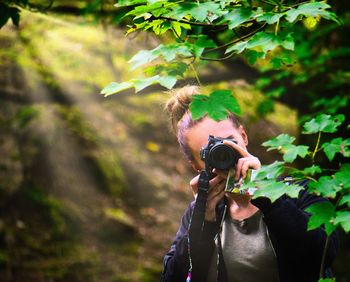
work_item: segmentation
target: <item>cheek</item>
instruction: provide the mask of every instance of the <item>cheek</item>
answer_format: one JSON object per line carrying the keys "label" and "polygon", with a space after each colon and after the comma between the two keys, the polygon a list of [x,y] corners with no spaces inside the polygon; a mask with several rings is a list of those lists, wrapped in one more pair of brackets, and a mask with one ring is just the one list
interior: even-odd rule
{"label": "cheek", "polygon": [[205,165],[203,161],[199,159],[197,160],[196,161],[196,165],[195,165],[197,170],[201,170],[205,168]]}
{"label": "cheek", "polygon": [[204,168],[204,166],[205,166],[203,161],[202,161],[200,157],[199,152],[193,152],[192,150],[192,155],[194,159],[194,163],[193,164],[196,170],[200,170]]}
{"label": "cheek", "polygon": [[243,148],[246,148],[246,144],[245,143],[243,140],[238,140],[240,141],[237,140],[238,145]]}
{"label": "cheek", "polygon": [[241,135],[238,135],[233,138],[237,141],[237,143],[238,145],[243,148],[246,148],[246,144],[247,145],[245,141]]}

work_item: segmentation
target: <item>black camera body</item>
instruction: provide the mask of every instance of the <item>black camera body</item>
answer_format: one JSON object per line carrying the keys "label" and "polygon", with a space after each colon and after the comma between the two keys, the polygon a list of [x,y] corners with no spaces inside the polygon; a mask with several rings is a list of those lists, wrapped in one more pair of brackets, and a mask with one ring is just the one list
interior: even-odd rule
{"label": "black camera body", "polygon": [[209,134],[208,143],[205,147],[201,148],[200,153],[201,160],[205,162],[206,171],[210,171],[214,168],[221,170],[227,170],[233,167],[237,164],[238,160],[242,156],[230,146],[223,143],[224,140],[228,140],[233,142],[237,144],[236,140],[229,138],[216,138]]}

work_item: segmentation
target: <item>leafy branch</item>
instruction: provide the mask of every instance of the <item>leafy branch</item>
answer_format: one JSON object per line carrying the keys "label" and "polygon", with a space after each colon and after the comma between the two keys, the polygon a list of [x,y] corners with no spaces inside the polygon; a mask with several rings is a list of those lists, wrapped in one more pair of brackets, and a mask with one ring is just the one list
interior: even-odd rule
{"label": "leafy branch", "polygon": [[[320,17],[337,22],[341,22],[330,9],[329,5],[323,2],[304,2],[289,6],[278,1],[266,1],[267,7],[263,5],[256,6],[254,2],[238,2],[233,5],[229,2],[203,1],[171,1],[163,0],[159,1],[118,1],[118,7],[130,7],[129,12],[124,16],[132,18],[133,24],[127,32],[127,34],[140,30],[151,31],[160,36],[170,31],[179,43],[166,44],[175,48],[163,48],[162,44],[153,50],[147,51],[143,50],[129,61],[135,69],[144,65],[156,62],[154,69],[161,69],[162,72],[150,77],[132,79],[125,84],[114,82],[106,87],[101,93],[105,95],[110,95],[134,87],[136,92],[143,88],[157,83],[171,89],[179,79],[183,79],[187,71],[175,72],[173,62],[183,60],[186,65],[186,69],[192,69],[194,60],[211,61],[224,61],[240,54],[250,54],[252,62],[269,57],[270,61],[274,63],[273,55],[277,57],[285,50],[294,50],[294,40],[292,32],[296,23],[302,21],[303,17]],[[218,46],[214,42],[209,36],[208,28],[216,31],[216,37],[230,30],[236,37]],[[220,52],[225,54],[219,57],[206,56],[206,54]],[[237,31],[251,30],[247,34],[239,35]],[[203,33],[194,30],[203,28]],[[251,31],[253,25],[260,26]],[[137,87],[138,83],[144,87]]]}
{"label": "leafy branch", "polygon": [[[258,63],[260,71],[265,72],[270,70],[269,77],[259,79],[256,84],[257,88],[265,92],[265,101],[268,109],[274,99],[281,97],[287,91],[285,86],[271,88],[272,83],[286,79],[294,85],[303,85],[304,81],[324,72],[324,64],[334,58],[339,58],[350,53],[348,49],[337,50],[320,53],[325,48],[316,44],[322,35],[318,32],[311,33],[322,19],[332,22],[323,33],[330,32],[342,22],[332,11],[330,6],[324,1],[306,1],[290,4],[285,1],[264,0],[254,1],[236,1],[233,6],[230,1],[127,1],[118,1],[118,6],[133,5],[130,11],[126,16],[131,18],[133,24],[127,34],[140,30],[152,32],[158,36],[174,36],[174,42],[163,44],[152,50],[142,50],[129,61],[133,68],[143,68],[150,77],[133,79],[127,82],[113,83],[103,90],[101,94],[110,95],[135,86],[136,92],[152,84],[158,83],[171,89],[178,79],[183,79],[190,68],[199,82],[199,76],[193,65],[197,60],[218,61],[227,60],[236,55],[244,58],[252,65]],[[320,281],[327,281],[323,278],[325,253],[328,245],[329,237],[336,228],[342,228],[346,232],[350,232],[350,165],[341,162],[333,163],[336,158],[343,160],[350,157],[350,140],[334,136],[345,119],[345,115],[335,115],[338,109],[345,106],[349,99],[345,97],[334,97],[330,99],[317,99],[312,106],[326,108],[331,101],[333,111],[317,115],[303,125],[303,134],[316,136],[316,144],[312,146],[295,144],[296,137],[282,134],[262,144],[270,150],[276,150],[282,154],[283,161],[264,166],[260,169],[256,178],[250,185],[259,189],[254,192],[254,197],[267,197],[273,202],[282,196],[297,197],[304,188],[298,184],[298,180],[310,180],[307,192],[331,200],[309,206],[307,212],[311,214],[308,224],[308,230],[322,228],[327,235],[320,271]],[[198,118],[207,115],[215,120],[226,119],[228,111],[240,115],[239,104],[229,90],[216,90],[208,94],[195,95],[190,106],[193,118]],[[317,154],[322,154],[338,169],[329,168],[318,162]],[[312,165],[298,169],[293,166],[298,159],[303,159]],[[347,71],[338,75],[343,81],[349,80]],[[283,181],[276,181],[277,177],[285,174],[290,176]],[[205,55],[216,52],[224,54],[217,58]],[[335,79],[330,79],[336,88],[341,84]],[[262,107],[261,114],[269,112]],[[326,136],[329,141],[324,143]],[[302,38],[300,34],[308,35]],[[211,34],[214,29],[215,35]]]}

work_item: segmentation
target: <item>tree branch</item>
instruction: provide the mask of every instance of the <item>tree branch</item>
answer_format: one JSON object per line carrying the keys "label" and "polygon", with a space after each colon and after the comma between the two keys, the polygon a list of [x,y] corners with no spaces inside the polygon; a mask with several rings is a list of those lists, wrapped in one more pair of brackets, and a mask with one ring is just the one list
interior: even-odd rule
{"label": "tree branch", "polygon": [[210,27],[228,27],[228,24],[217,24],[205,23],[195,22],[184,20],[178,20],[173,18],[162,16],[158,16],[160,17],[152,17],[148,20],[157,19],[161,19],[171,21],[175,21],[181,23],[183,23],[195,26]]}
{"label": "tree branch", "polygon": [[[204,53],[204,54],[222,49],[234,44],[239,43],[237,42],[243,41],[248,38],[251,37],[257,33],[265,28],[267,24],[266,23],[264,24],[252,32],[232,41],[220,46],[216,47],[217,48],[208,49],[202,53]],[[212,61],[217,61],[218,59],[212,58],[200,57],[200,59]],[[231,53],[230,55],[222,58],[219,58],[219,61],[221,61],[227,59],[231,57]]]}

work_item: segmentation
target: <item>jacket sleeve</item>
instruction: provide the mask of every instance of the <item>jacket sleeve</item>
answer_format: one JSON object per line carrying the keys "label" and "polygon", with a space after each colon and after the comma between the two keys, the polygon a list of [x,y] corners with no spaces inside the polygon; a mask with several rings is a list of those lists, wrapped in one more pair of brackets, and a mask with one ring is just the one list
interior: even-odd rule
{"label": "jacket sleeve", "polygon": [[[185,212],[181,220],[181,223],[170,249],[164,258],[163,265],[163,272],[161,276],[161,282],[178,282],[186,281],[187,276],[190,269],[189,249],[188,240],[188,230],[190,223],[191,215],[193,210],[194,202],[192,202]],[[206,277],[208,271],[211,258],[215,245],[214,239],[217,229],[217,223],[205,222],[203,227],[201,239],[197,242],[191,243],[192,281],[201,281],[200,275]]]}
{"label": "jacket sleeve", "polygon": [[[328,201],[328,200],[308,193],[306,188],[300,192],[298,199],[293,199],[286,196],[282,196],[272,204],[269,199],[262,197],[252,200],[252,203],[258,207],[263,212],[265,222],[273,236],[275,241],[278,246],[277,255],[284,257],[297,258],[298,264],[307,266],[319,270],[323,252],[327,236],[323,228],[318,228],[313,230],[307,231],[307,227],[310,214],[304,210],[309,206],[318,202]],[[337,232],[333,232],[330,237],[328,251],[326,255],[325,264],[326,268],[330,267],[338,251],[338,239]]]}

